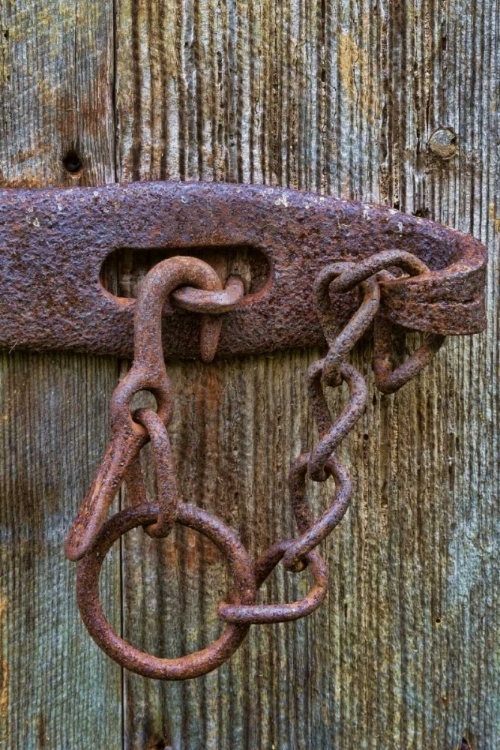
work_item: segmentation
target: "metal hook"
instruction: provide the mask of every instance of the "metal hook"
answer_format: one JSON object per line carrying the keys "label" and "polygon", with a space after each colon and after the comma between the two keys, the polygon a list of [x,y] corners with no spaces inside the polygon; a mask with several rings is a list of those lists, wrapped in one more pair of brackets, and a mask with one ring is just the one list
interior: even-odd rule
{"label": "metal hook", "polygon": [[[78,560],[88,551],[104,521],[105,517],[129,467],[149,438],[148,430],[133,419],[131,411],[131,402],[134,395],[141,390],[148,390],[156,397],[158,418],[166,425],[172,417],[172,390],[165,366],[162,342],[162,309],[170,294],[179,287],[190,286],[210,292],[220,293],[223,285],[214,269],[199,259],[188,257],[174,257],[159,263],[147,275],[141,285],[136,305],[134,321],[134,359],[132,367],[115,390],[111,403],[111,439],[97,472],[89,492],[83,502],[66,539],[65,552],[69,559]],[[202,322],[201,343],[205,361],[212,359],[216,350],[222,319],[204,313]]]}

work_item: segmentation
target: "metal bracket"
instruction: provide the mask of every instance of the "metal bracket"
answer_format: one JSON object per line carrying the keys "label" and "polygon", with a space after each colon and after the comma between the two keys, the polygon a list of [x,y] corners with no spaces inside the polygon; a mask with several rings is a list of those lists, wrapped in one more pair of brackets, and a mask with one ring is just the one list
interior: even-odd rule
{"label": "metal bracket", "polygon": [[[310,292],[321,267],[336,261],[359,261],[383,250],[404,250],[422,259],[432,271],[427,274],[381,281],[381,316],[409,329],[449,335],[472,334],[485,329],[484,293],[487,249],[471,236],[388,208],[285,189],[212,183],[164,183],[158,182],[88,188],[0,191],[0,347],[9,349],[70,350],[129,357],[133,354],[133,324],[134,300],[116,297],[105,290],[100,280],[101,267],[111,252],[124,247],[135,250],[174,249],[185,255],[192,248],[220,248],[251,247],[264,253],[271,271],[264,288],[243,298],[237,308],[224,315],[218,354],[263,352],[324,342]],[[165,309],[164,350],[174,357],[198,356],[199,315],[169,308]],[[355,294],[332,294],[332,304],[340,326],[346,323],[357,307]]]}

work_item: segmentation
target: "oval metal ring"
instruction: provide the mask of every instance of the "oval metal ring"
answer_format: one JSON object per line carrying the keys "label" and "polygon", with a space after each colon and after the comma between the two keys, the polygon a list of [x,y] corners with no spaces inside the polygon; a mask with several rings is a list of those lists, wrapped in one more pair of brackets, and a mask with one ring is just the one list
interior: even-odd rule
{"label": "oval metal ring", "polygon": [[[77,575],[77,601],[84,624],[97,645],[122,666],[145,677],[168,680],[181,680],[195,678],[211,672],[232,656],[248,633],[249,625],[228,625],[218,639],[206,648],[184,656],[172,659],[162,658],[140,651],[115,633],[105,617],[99,596],[99,576],[104,559],[114,542],[129,530],[139,526],[150,525],[157,520],[158,504],[144,504],[129,508],[116,514],[103,526],[89,552],[79,561]],[[255,601],[256,586],[253,565],[247,552],[233,530],[201,509],[189,504],[180,504],[176,522],[194,529],[210,539],[226,557],[235,583],[232,595],[233,600],[248,606]]]}
{"label": "oval metal ring", "polygon": [[218,314],[230,312],[240,303],[244,295],[244,285],[242,279],[237,276],[229,276],[224,289],[219,292],[211,292],[196,288],[187,286],[178,288],[172,292],[172,298],[177,307],[189,311],[208,314]]}
{"label": "oval metal ring", "polygon": [[135,411],[132,417],[147,429],[151,444],[155,464],[158,506],[159,510],[157,522],[149,526],[144,526],[144,531],[150,536],[156,538],[166,537],[170,532],[176,520],[180,500],[176,475],[168,431],[158,414],[151,409],[143,408]]}
{"label": "oval metal ring", "polygon": [[309,454],[303,454],[292,467],[289,480],[290,493],[293,511],[300,534],[288,547],[283,558],[283,564],[286,569],[298,573],[306,554],[317,547],[341,521],[348,508],[352,492],[352,487],[349,473],[342,463],[334,456],[330,457],[325,464],[324,469],[327,476],[333,477],[335,484],[335,491],[333,501],[318,520],[314,521],[307,503],[306,481],[308,469]]}
{"label": "oval metal ring", "polygon": [[328,427],[329,412],[320,379],[325,360],[323,359],[313,364],[308,371],[308,382],[309,396],[320,433],[324,433],[315,448],[311,451],[309,461],[309,475],[312,480],[321,482],[326,480],[325,464],[341,442],[350,431],[365,411],[367,399],[367,388],[365,380],[355,368],[346,362],[340,369],[341,379],[347,383],[349,390],[349,400],[347,405],[333,423]]}
{"label": "oval metal ring", "polygon": [[[290,603],[265,605],[253,604],[242,604],[221,602],[218,608],[218,615],[222,620],[235,624],[267,624],[295,620],[307,616],[320,606],[326,597],[328,586],[328,570],[325,562],[316,551],[311,551],[304,557],[313,576],[314,582],[312,587],[306,596],[300,600]],[[293,541],[285,540],[270,547],[256,563],[255,568],[256,581],[258,589],[274,568],[278,564]]]}
{"label": "oval metal ring", "polygon": [[392,267],[399,267],[411,276],[430,274],[428,266],[416,256],[411,253],[400,250],[385,250],[369,257],[356,264],[350,264],[350,267],[342,271],[330,284],[330,290],[335,293],[341,293],[353,288],[371,276],[385,269]]}

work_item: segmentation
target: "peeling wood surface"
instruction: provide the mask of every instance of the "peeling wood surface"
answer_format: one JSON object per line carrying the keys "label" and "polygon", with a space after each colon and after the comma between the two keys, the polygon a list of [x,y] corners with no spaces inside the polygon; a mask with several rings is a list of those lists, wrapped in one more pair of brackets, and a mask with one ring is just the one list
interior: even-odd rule
{"label": "peeling wood surface", "polygon": [[[63,531],[84,491],[107,437],[106,405],[117,378],[117,363],[83,357],[2,355],[1,390],[2,636],[1,747],[209,748],[435,748],[494,750],[500,745],[499,585],[498,286],[498,147],[499,11],[497,2],[394,2],[275,0],[117,0],[115,29],[111,2],[81,5],[62,0],[52,4],[3,5],[0,70],[4,85],[0,153],[3,185],[90,184],[117,179],[217,179],[286,185],[387,204],[473,233],[491,247],[487,335],[449,341],[428,372],[395,396],[381,397],[369,382],[374,401],[346,446],[356,490],[352,509],[324,548],[333,575],[327,605],[297,624],[253,628],[243,649],[219,672],[186,684],[164,684],[125,674],[122,688],[119,668],[98,653],[75,616],[71,566],[62,559]],[[305,400],[304,372],[318,352],[307,351],[203,365],[170,365],[178,402],[172,433],[184,498],[213,510],[235,526],[254,553],[292,529],[285,485],[290,459],[316,438]],[[122,557],[124,631],[134,643],[173,656],[209,641],[217,631],[215,605],[225,590],[224,565],[212,547],[195,535],[182,531],[159,545],[138,532],[128,535]],[[268,602],[304,592],[307,581],[278,570],[261,597]],[[119,621],[120,582],[112,560],[105,587],[108,611]],[[85,164],[77,180],[64,171],[60,159],[72,148]],[[356,350],[355,363],[368,371],[370,343]],[[314,493],[313,506],[319,511],[328,497]],[[344,395],[332,394],[332,407],[338,410]]]}

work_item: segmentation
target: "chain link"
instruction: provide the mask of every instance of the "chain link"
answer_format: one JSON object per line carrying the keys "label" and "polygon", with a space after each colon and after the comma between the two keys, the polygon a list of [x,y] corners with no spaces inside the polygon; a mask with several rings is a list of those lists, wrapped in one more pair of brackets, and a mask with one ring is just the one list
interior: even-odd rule
{"label": "chain link", "polygon": [[[234,531],[206,511],[180,501],[167,426],[172,414],[172,391],[165,367],[161,343],[161,308],[170,294],[178,305],[204,315],[201,342],[205,361],[213,358],[223,314],[235,308],[244,293],[241,280],[231,277],[224,291],[215,272],[203,262],[192,258],[171,258],[157,265],[147,276],[140,290],[135,319],[135,355],[132,368],[116,390],[112,400],[112,438],[93,484],[67,539],[66,550],[69,559],[79,559],[77,586],[79,608],[87,628],[100,647],[121,665],[144,675],[161,679],[187,679],[211,672],[230,657],[243,640],[251,624],[283,622],[307,616],[323,602],[328,589],[328,569],[316,548],[337,526],[348,509],[353,491],[349,472],[336,453],[366,409],[367,389],[364,377],[346,360],[351,350],[373,324],[375,344],[373,365],[376,385],[384,394],[396,391],[425,367],[444,341],[444,336],[428,336],[421,348],[394,370],[391,323],[379,315],[383,287],[404,273],[413,276],[430,273],[426,265],[410,253],[386,250],[359,263],[345,262],[330,265],[319,274],[314,287],[316,309],[329,347],[326,356],[309,367],[307,374],[308,397],[319,434],[318,444],[295,461],[289,475],[290,504],[300,536],[273,544],[254,564]],[[176,659],[161,659],[135,649],[112,631],[104,616],[99,599],[99,575],[103,560],[114,541],[139,524],[152,537],[166,537],[176,523],[189,526],[211,539],[226,557],[236,584],[228,600],[220,603],[216,614],[228,625],[217,641],[201,651]],[[257,605],[255,594],[279,562],[289,571],[297,573],[308,567],[314,581],[308,594],[297,602]],[[341,332],[336,331],[330,295],[349,292],[357,288],[361,298],[358,309]],[[321,483],[333,478],[334,492],[330,505],[315,522],[307,498],[307,480]],[[140,450],[149,440],[155,460],[158,502],[147,504],[139,459]],[[119,513],[103,524],[105,514],[125,476],[136,504]],[[345,382],[349,392],[348,404],[336,418],[331,415],[324,389],[341,387]],[[159,410],[143,409],[130,413],[131,398],[140,390],[149,390],[156,398]]]}

